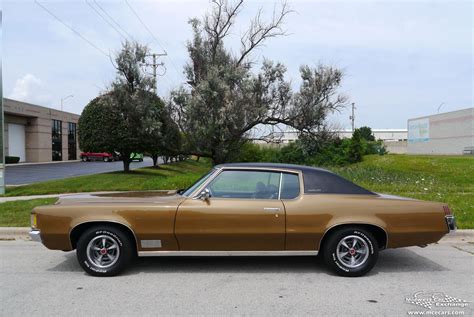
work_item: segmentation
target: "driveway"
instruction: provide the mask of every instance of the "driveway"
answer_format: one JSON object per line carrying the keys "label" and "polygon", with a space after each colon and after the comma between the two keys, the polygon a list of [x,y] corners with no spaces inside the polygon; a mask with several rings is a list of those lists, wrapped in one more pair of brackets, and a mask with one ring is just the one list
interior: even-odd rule
{"label": "driveway", "polygon": [[[335,316],[407,316],[408,312],[437,310],[463,311],[465,316],[472,316],[474,303],[473,257],[474,245],[466,243],[451,244],[441,243],[423,249],[416,247],[381,251],[378,264],[369,275],[359,278],[343,278],[329,273],[317,257],[162,257],[137,259],[131,268],[122,275],[111,278],[99,278],[86,275],[77,262],[74,252],[51,251],[38,243],[27,241],[0,241],[1,266],[0,273],[0,316],[23,316],[28,315],[115,316],[198,315],[265,315],[269,316],[292,315]],[[453,303],[452,298],[469,301],[468,307],[436,307],[428,308],[407,303],[406,298],[411,298],[421,290],[427,294],[436,293],[437,298],[447,295]]]}
{"label": "driveway", "polygon": [[[75,162],[53,163],[45,164],[11,165],[6,166],[5,173],[5,181],[6,185],[20,185],[56,179],[61,179],[76,176],[103,173],[108,172],[119,171],[123,169],[123,164],[121,161],[111,162],[93,161],[95,162]],[[151,158],[145,157],[143,162],[132,162],[130,168],[134,169],[153,165]]]}

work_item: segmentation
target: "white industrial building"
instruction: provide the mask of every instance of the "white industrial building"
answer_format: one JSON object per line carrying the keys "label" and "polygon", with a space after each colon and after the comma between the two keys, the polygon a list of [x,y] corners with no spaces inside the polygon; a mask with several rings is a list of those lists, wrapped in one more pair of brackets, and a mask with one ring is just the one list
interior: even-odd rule
{"label": "white industrial building", "polygon": [[[376,140],[381,140],[385,142],[402,142],[407,140],[408,133],[406,129],[372,129],[372,133]],[[274,132],[264,140],[255,140],[255,143],[273,143],[286,144],[294,141],[298,139],[298,131],[294,130],[288,130],[283,132]],[[341,138],[352,138],[353,131],[349,129],[345,130],[335,130],[333,134],[337,134]]]}
{"label": "white industrial building", "polygon": [[474,108],[467,109],[410,119],[408,121],[408,143],[407,154],[425,154],[452,155],[471,154],[474,148]]}

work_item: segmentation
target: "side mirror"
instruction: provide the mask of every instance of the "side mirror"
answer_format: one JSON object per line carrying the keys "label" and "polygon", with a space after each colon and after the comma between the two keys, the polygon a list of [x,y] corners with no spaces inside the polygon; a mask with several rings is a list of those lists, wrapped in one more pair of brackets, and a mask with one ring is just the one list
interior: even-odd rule
{"label": "side mirror", "polygon": [[210,197],[210,192],[208,188],[206,188],[200,192],[197,196],[197,198],[204,201],[208,201]]}

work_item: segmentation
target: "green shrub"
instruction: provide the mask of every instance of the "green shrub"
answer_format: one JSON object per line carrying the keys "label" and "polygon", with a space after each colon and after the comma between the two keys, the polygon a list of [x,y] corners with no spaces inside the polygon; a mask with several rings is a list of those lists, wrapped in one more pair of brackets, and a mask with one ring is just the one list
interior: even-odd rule
{"label": "green shrub", "polygon": [[5,156],[5,164],[15,164],[19,162],[20,161],[20,157],[12,156]]}

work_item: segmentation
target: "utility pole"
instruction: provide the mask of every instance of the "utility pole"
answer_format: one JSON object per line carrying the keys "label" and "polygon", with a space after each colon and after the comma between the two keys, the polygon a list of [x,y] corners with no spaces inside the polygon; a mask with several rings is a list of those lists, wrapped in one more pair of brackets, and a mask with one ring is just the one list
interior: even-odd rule
{"label": "utility pole", "polygon": [[352,132],[356,131],[355,130],[355,112],[356,106],[355,108],[355,103],[352,103],[352,116],[351,114],[350,119],[352,122]]}
{"label": "utility pole", "polygon": [[[154,84],[153,91],[156,95],[157,85],[157,68],[160,66],[166,67],[164,65],[164,63],[163,62],[159,63],[157,63],[157,57],[163,56],[167,56],[167,53],[162,53],[158,54],[154,53],[146,56],[151,56],[153,61],[151,64],[147,63],[144,65],[149,66],[151,66],[153,69]],[[165,73],[164,73],[159,76],[163,76]],[[165,72],[166,72],[166,68],[165,68]]]}

